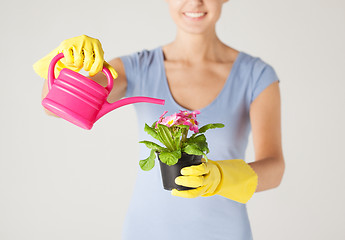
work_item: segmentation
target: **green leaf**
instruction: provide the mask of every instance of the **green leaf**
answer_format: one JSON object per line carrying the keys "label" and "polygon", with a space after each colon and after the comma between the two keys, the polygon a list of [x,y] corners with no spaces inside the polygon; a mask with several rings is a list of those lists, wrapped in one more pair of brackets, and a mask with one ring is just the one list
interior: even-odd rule
{"label": "green leaf", "polygon": [[147,171],[151,170],[154,166],[155,165],[155,161],[154,161],[156,156],[155,154],[155,150],[151,150],[150,156],[146,159],[142,160],[139,161],[139,164],[142,170]]}
{"label": "green leaf", "polygon": [[178,125],[179,128],[183,129],[187,129],[188,131],[189,127],[188,125]]}
{"label": "green leaf", "polygon": [[164,125],[160,124],[158,124],[158,131],[161,138],[161,142],[171,151],[173,151],[177,149],[175,148],[171,133],[168,127]]}
{"label": "green leaf", "polygon": [[170,152],[165,151],[160,153],[159,156],[160,161],[161,161],[166,164],[170,166],[176,164],[181,157],[181,149]]}
{"label": "green leaf", "polygon": [[178,149],[182,146],[180,146],[182,133],[182,129],[179,129],[177,133],[173,136],[174,138],[174,142],[176,149]]}
{"label": "green leaf", "polygon": [[155,129],[155,128],[157,121],[155,121],[151,126],[151,128]]}
{"label": "green leaf", "polygon": [[158,151],[162,151],[166,149],[165,148],[160,146],[157,144],[153,142],[147,141],[141,141],[138,143],[142,143],[146,145],[146,147],[147,147],[154,150]]}
{"label": "green leaf", "polygon": [[160,141],[161,141],[161,139],[158,134],[156,130],[155,129],[151,127],[146,124],[145,125],[144,131],[146,132],[154,138]]}
{"label": "green leaf", "polygon": [[203,152],[209,153],[209,150],[205,135],[203,134],[202,134],[192,138],[193,137],[188,138],[186,144],[183,146],[192,145],[197,145],[198,149],[199,149]]}
{"label": "green leaf", "polygon": [[205,135],[203,134],[202,134],[192,139],[193,143],[196,143],[194,144],[198,145],[199,149],[204,152],[209,153],[209,150]]}
{"label": "green leaf", "polygon": [[199,133],[203,133],[210,129],[219,128],[223,128],[224,126],[224,124],[219,123],[215,123],[213,124],[209,124],[205,125],[199,129]]}
{"label": "green leaf", "polygon": [[201,134],[192,139],[189,140],[192,142],[206,142],[206,138],[204,134]]}
{"label": "green leaf", "polygon": [[204,155],[203,151],[195,144],[191,144],[193,145],[187,145],[183,148],[183,152],[184,152],[191,155]]}

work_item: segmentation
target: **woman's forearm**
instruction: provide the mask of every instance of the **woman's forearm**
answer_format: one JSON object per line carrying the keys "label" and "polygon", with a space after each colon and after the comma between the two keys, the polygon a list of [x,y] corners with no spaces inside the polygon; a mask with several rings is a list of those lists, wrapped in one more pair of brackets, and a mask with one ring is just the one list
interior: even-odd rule
{"label": "woman's forearm", "polygon": [[248,164],[251,166],[258,176],[258,185],[256,191],[257,192],[258,192],[274,188],[279,186],[281,182],[284,173],[285,167],[285,165],[283,157],[270,157],[272,158],[267,158],[258,160]]}

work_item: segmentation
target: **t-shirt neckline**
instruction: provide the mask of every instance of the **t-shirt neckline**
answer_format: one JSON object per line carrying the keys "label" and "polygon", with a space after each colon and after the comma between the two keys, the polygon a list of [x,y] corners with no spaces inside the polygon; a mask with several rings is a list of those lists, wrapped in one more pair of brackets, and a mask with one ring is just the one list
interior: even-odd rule
{"label": "t-shirt neckline", "polygon": [[[225,83],[224,84],[222,89],[216,97],[214,100],[204,107],[200,109],[197,109],[201,112],[205,112],[208,109],[212,107],[221,97],[224,94],[225,90],[232,81],[238,68],[239,63],[243,53],[244,52],[240,51],[239,52],[232,66]],[[157,48],[157,49],[159,57],[159,61],[164,80],[164,86],[166,90],[168,96],[167,96],[174,105],[180,110],[181,110],[194,111],[186,108],[177,103],[173,97],[168,83],[165,67],[164,62],[164,55],[163,51],[162,46],[161,46]]]}

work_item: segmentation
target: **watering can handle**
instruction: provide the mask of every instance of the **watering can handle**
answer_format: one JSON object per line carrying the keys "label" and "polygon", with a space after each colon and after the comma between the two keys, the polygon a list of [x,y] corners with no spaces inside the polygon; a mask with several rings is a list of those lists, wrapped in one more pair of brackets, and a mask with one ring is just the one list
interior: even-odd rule
{"label": "watering can handle", "polygon": [[[50,63],[48,70],[48,84],[49,92],[55,80],[55,75],[54,71],[56,63],[61,59],[65,56],[64,55],[63,53],[60,53],[54,57]],[[106,88],[105,89],[110,93],[113,87],[113,78],[110,72],[107,68],[103,67],[102,71],[106,76],[108,80],[108,84]]]}

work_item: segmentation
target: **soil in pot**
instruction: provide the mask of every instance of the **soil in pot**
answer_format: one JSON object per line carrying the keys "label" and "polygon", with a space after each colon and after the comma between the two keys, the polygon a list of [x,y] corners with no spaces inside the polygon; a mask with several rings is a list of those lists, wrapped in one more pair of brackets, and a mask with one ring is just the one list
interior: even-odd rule
{"label": "soil in pot", "polygon": [[[202,155],[190,155],[186,153],[183,152],[181,157],[178,162],[174,165],[170,166],[164,163],[159,160],[163,184],[164,189],[167,190],[177,189],[178,190],[186,190],[195,189],[193,188],[187,187],[179,185],[175,183],[175,178],[179,176],[182,176],[180,172],[182,168],[189,166],[196,165],[198,165],[202,163],[201,158],[202,160]],[[158,160],[159,158],[159,152],[158,155]]]}

